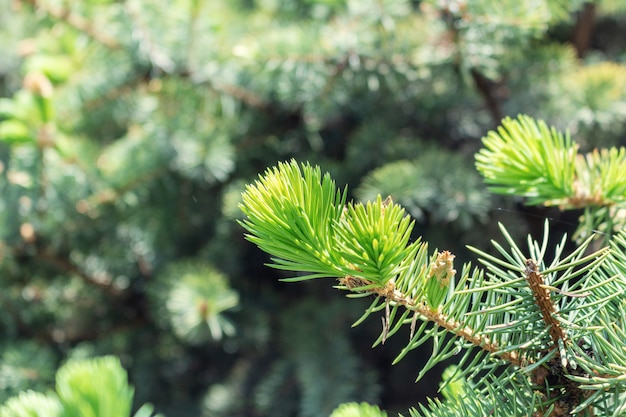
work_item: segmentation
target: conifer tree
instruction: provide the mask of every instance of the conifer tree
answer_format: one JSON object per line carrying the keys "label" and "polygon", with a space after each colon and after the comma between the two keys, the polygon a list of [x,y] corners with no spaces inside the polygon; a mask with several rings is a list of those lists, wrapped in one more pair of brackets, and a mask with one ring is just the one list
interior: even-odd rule
{"label": "conifer tree", "polygon": [[[528,237],[527,248],[522,248],[501,224],[505,244],[492,240],[496,255],[471,247],[482,267],[454,263],[455,255],[446,249],[430,251],[426,240],[410,240],[414,222],[391,197],[363,203],[346,202],[346,190],[337,189],[330,176],[307,164],[279,163],[246,188],[241,207],[247,217],[242,222],[249,240],[271,255],[273,268],[304,273],[283,281],[303,281],[330,277],[337,280],[336,288],[350,292],[348,297],[374,297],[355,327],[374,314],[382,318],[382,330],[374,345],[378,345],[405,328],[409,329],[408,342],[394,360],[395,364],[428,341],[433,348],[417,379],[436,365],[455,356],[459,359],[442,388],[450,382],[460,384],[446,391],[446,402],[435,400],[410,411],[411,416],[599,416],[620,416],[626,414],[626,354],[623,343],[626,333],[626,227],[610,215],[626,207],[626,148],[601,149],[585,155],[577,153],[577,147],[568,137],[524,115],[515,120],[505,119],[498,130],[490,132],[483,140],[485,147],[477,155],[477,167],[494,192],[527,196],[529,204],[559,204],[561,209],[587,207],[580,228],[591,235],[570,253],[564,251],[565,235],[555,247],[549,244],[549,230],[547,221],[542,242]],[[607,227],[604,238],[608,246],[588,254],[587,249],[597,230],[588,229],[599,217]],[[383,417],[384,413],[359,404],[359,413]],[[337,416],[350,416],[353,405],[337,408]]]}
{"label": "conifer tree", "polygon": [[[369,304],[365,298],[349,303],[329,287],[279,284],[277,279],[293,275],[263,267],[268,258],[242,238],[241,194],[260,172],[293,158],[330,172],[339,185],[350,184],[344,201],[371,201],[369,208],[394,212],[399,204],[412,216],[414,237],[455,254],[456,266],[475,258],[465,243],[496,257],[488,239],[498,239],[500,220],[519,248],[529,232],[541,242],[544,217],[552,219],[549,236],[557,237],[583,214],[584,222],[562,253],[573,253],[596,230],[608,235],[623,222],[618,186],[606,189],[603,174],[613,178],[623,155],[609,149],[623,145],[625,116],[623,34],[626,19],[623,1],[359,0],[237,0],[221,2],[202,0],[123,0],[0,0],[0,306],[0,403],[18,407],[10,397],[36,401],[58,410],[53,390],[62,366],[85,359],[111,355],[119,358],[135,391],[133,412],[152,413],[142,405],[151,402],[157,412],[170,416],[315,416],[331,414],[342,402],[344,412],[376,413],[378,408],[401,412],[436,393],[443,363],[414,385],[415,371],[405,360],[395,367],[387,366],[406,343],[388,332],[385,347],[372,351],[362,345],[378,335],[381,323],[366,321],[352,332],[347,330]],[[517,159],[523,152],[516,148],[498,155],[498,127],[508,114],[513,131],[528,129],[539,118],[563,134],[568,130],[579,147],[573,167],[576,183],[568,183],[540,158]],[[537,174],[562,180],[539,184],[502,182],[497,166],[508,172],[507,160],[531,165]],[[581,259],[606,244],[597,238]],[[593,173],[600,183],[589,183],[581,172]],[[492,131],[490,146],[479,140]],[[474,154],[479,153],[479,170],[474,167]],[[549,191],[542,201],[536,190]]]}

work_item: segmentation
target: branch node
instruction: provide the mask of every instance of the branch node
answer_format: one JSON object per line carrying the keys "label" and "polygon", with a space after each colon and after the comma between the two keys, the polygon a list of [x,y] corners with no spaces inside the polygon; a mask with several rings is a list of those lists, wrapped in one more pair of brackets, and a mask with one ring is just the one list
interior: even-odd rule
{"label": "branch node", "polygon": [[553,317],[557,312],[556,308],[550,296],[550,290],[546,287],[543,276],[539,271],[537,263],[533,259],[528,259],[524,262],[526,267],[524,273],[529,286],[533,294],[537,306],[539,307],[543,320],[549,328],[550,335],[555,348],[567,342],[567,337],[559,322]]}

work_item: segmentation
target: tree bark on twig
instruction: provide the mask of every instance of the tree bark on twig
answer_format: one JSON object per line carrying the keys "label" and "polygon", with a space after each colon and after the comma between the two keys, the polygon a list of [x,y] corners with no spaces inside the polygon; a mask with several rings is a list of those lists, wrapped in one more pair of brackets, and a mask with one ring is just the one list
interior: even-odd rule
{"label": "tree bark on twig", "polygon": [[577,20],[572,37],[572,41],[579,59],[584,57],[590,46],[595,25],[596,5],[590,2],[586,2],[581,10],[577,14]]}

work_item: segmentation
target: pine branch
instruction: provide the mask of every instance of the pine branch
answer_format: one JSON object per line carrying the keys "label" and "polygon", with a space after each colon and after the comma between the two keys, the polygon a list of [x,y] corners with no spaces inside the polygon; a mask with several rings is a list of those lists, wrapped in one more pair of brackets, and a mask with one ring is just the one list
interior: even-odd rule
{"label": "pine branch", "polygon": [[[512,403],[525,402],[539,416],[561,417],[575,410],[589,409],[604,398],[597,387],[600,381],[586,385],[579,383],[585,378],[602,378],[614,386],[624,377],[621,365],[609,365],[581,353],[581,346],[589,342],[599,357],[608,357],[596,340],[595,320],[602,316],[599,306],[618,308],[616,301],[624,289],[620,280],[603,272],[602,268],[609,254],[607,249],[585,256],[591,237],[568,255],[562,256],[566,236],[556,247],[552,263],[541,270],[549,236],[547,221],[542,244],[528,239],[528,254],[523,252],[502,225],[501,230],[510,248],[493,243],[500,256],[494,256],[474,248],[486,270],[482,271],[465,264],[458,278],[453,263],[454,255],[447,251],[436,252],[429,256],[426,241],[407,242],[412,225],[397,204],[379,197],[366,205],[350,203],[344,208],[342,194],[331,189],[333,184],[328,176],[322,177],[319,169],[303,164],[301,168],[293,161],[269,170],[245,190],[241,207],[248,218],[241,223],[248,231],[247,238],[273,256],[273,266],[280,269],[312,272],[308,275],[287,280],[297,281],[326,277],[338,277],[338,288],[350,291],[353,298],[374,295],[375,299],[354,326],[376,312],[383,311],[381,334],[375,344],[383,343],[405,325],[410,325],[410,343],[397,355],[394,364],[427,340],[432,340],[434,348],[418,379],[431,367],[464,349],[459,374],[470,379],[480,374],[495,375],[495,370],[506,365],[518,379],[516,390],[528,393],[512,396]],[[484,378],[475,387],[478,391],[487,389]],[[616,334],[607,337],[612,340],[621,337]],[[495,376],[498,385],[505,382]]]}
{"label": "pine branch", "polygon": [[626,147],[595,150],[586,154],[578,154],[578,146],[567,133],[563,134],[541,120],[537,121],[527,116],[521,115],[516,119],[505,118],[496,131],[491,131],[483,140],[484,147],[476,156],[476,166],[493,192],[526,197],[529,205],[559,206],[561,210],[585,208],[585,222],[580,225],[577,235],[583,235],[601,228],[606,229],[607,238],[624,223],[612,223],[620,217],[611,213],[624,207],[626,203]]}
{"label": "pine branch", "polygon": [[505,118],[497,131],[492,131],[482,140],[485,146],[476,156],[476,166],[494,192],[505,194],[515,194],[529,197],[529,204],[560,205],[561,208],[581,208],[589,206],[608,206],[624,202],[626,186],[626,148],[615,148],[598,150],[585,154],[578,154],[578,145],[573,142],[568,134],[562,134],[553,127],[549,128],[544,121],[537,121],[527,116],[520,115],[516,120]]}
{"label": "pine branch", "polygon": [[[501,347],[484,335],[479,334],[473,329],[467,326],[462,322],[454,319],[437,309],[396,289],[395,284],[391,281],[383,288],[376,286],[371,282],[348,275],[339,279],[340,285],[351,291],[361,293],[368,288],[375,287],[368,292],[383,299],[386,307],[386,313],[383,319],[383,343],[388,336],[390,327],[392,323],[389,318],[390,314],[388,308],[390,304],[402,306],[413,313],[414,318],[418,317],[422,320],[433,323],[476,347],[486,351],[499,357],[513,366],[521,366],[521,360],[516,352],[502,351]],[[438,254],[437,259],[455,257],[446,251]],[[413,321],[410,339],[414,337],[415,325]],[[432,266],[429,275],[434,272]]]}

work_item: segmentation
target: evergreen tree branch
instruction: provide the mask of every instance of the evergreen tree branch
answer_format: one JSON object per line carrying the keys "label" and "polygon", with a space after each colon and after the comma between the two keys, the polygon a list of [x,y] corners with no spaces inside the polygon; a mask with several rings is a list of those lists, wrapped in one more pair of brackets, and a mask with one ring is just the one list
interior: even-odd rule
{"label": "evergreen tree branch", "polygon": [[585,208],[585,220],[580,226],[576,235],[584,236],[590,232],[605,228],[607,238],[625,223],[614,213],[623,209],[626,204],[626,147],[596,150],[585,154],[578,154],[578,145],[573,142],[568,134],[559,133],[554,127],[548,127],[545,122],[535,120],[527,116],[520,115],[517,119],[504,118],[500,127],[483,138],[484,147],[476,156],[476,166],[493,192],[526,197],[529,205],[559,206],[562,210]]}
{"label": "evergreen tree branch", "polygon": [[596,150],[586,154],[578,154],[578,145],[573,143],[569,135],[560,133],[553,127],[549,128],[543,121],[537,121],[527,116],[520,115],[516,120],[505,118],[497,131],[492,131],[482,140],[485,146],[476,156],[476,166],[494,193],[522,195],[529,198],[529,204],[559,205],[562,209],[581,208],[591,206],[610,206],[626,202],[626,148],[620,148]]}
{"label": "evergreen tree branch", "polygon": [[[49,250],[38,248],[33,256],[39,260],[55,267],[66,274],[78,276],[85,283],[90,286],[97,288],[107,294],[113,296],[119,296],[121,292],[119,289],[110,283],[103,282],[90,275],[74,264],[69,260],[56,254]],[[19,257],[19,254],[14,255]]]}
{"label": "evergreen tree branch", "polygon": [[[350,203],[343,208],[343,198],[327,175],[322,177],[319,169],[304,165],[300,167],[293,161],[269,170],[244,192],[241,208],[248,217],[240,223],[250,232],[246,237],[271,255],[275,268],[312,273],[287,280],[298,281],[324,277],[338,277],[339,288],[351,291],[354,297],[374,295],[375,299],[354,326],[376,312],[383,311],[381,334],[375,344],[383,343],[404,325],[410,325],[410,342],[395,359],[394,364],[427,340],[433,340],[433,351],[417,379],[434,365],[464,349],[459,372],[462,377],[474,378],[482,372],[493,376],[497,368],[507,365],[517,380],[511,404],[525,403],[540,416],[560,417],[577,410],[589,409],[604,400],[598,388],[603,384],[619,385],[623,375],[619,361],[613,366],[601,363],[581,352],[581,346],[589,342],[598,354],[608,347],[596,347],[596,330],[591,323],[597,323],[599,306],[614,306],[623,289],[621,281],[603,272],[602,267],[610,251],[604,250],[584,256],[590,237],[568,256],[562,256],[565,238],[557,245],[552,263],[541,271],[548,241],[548,225],[546,221],[543,244],[528,239],[528,255],[523,252],[502,225],[501,229],[511,249],[494,242],[494,246],[501,256],[494,256],[473,248],[488,273],[465,264],[459,277],[453,264],[454,255],[447,251],[436,252],[429,256],[426,241],[407,242],[412,225],[397,204],[379,197],[366,205]],[[487,389],[483,380],[476,385],[477,390]],[[621,337],[616,333],[606,338]]]}
{"label": "evergreen tree branch", "polygon": [[164,175],[169,170],[165,167],[158,167],[143,174],[125,183],[118,186],[113,186],[106,188],[91,195],[86,198],[79,200],[76,204],[77,211],[83,214],[88,212],[98,206],[103,205],[110,204],[116,201],[126,193],[160,177]]}
{"label": "evergreen tree branch", "polygon": [[224,93],[240,101],[250,107],[265,110],[271,110],[273,105],[254,92],[237,85],[220,82],[208,82],[209,87],[218,93]]}
{"label": "evergreen tree branch", "polygon": [[[613,244],[607,257],[567,259],[571,244],[555,252],[552,239],[518,248],[524,227],[512,213],[490,213],[510,219],[513,238],[477,257],[477,267],[454,265],[451,244],[457,249],[461,232],[482,248],[492,231],[486,193],[465,198],[480,188],[459,160],[485,125],[504,111],[542,114],[559,125],[571,126],[585,150],[623,137],[624,93],[620,65],[579,65],[561,30],[569,31],[584,0],[426,0],[176,1],[162,7],[156,0],[26,0],[0,5],[1,37],[6,55],[0,64],[2,96],[0,110],[3,241],[27,243],[0,255],[7,313],[3,320],[2,368],[13,367],[6,354],[19,350],[28,372],[43,375],[61,360],[112,350],[128,358],[138,391],[158,396],[159,406],[179,414],[203,412],[219,417],[251,414],[327,415],[331,401],[355,394],[373,403],[379,400],[376,372],[388,372],[380,362],[363,362],[351,351],[341,318],[355,306],[344,302],[332,310],[324,300],[283,287],[275,298],[275,283],[249,282],[268,273],[251,264],[259,256],[239,241],[231,220],[243,217],[234,210],[250,169],[273,164],[278,155],[296,155],[323,165],[358,185],[365,173],[399,159],[420,157],[388,171],[379,188],[356,194],[364,204],[347,201],[345,189],[326,201],[324,192],[303,192],[318,185],[279,177],[286,188],[248,207],[249,239],[263,244],[275,265],[297,280],[327,276],[350,297],[366,297],[371,305],[363,315],[382,328],[374,344],[399,342],[398,362],[407,352],[429,361],[419,376],[444,359],[460,362],[456,375],[467,384],[466,396],[419,408],[427,416],[618,416],[625,413],[624,255]],[[518,169],[538,175],[491,185],[509,190],[508,194],[564,208],[583,208],[590,229],[620,229],[625,210],[620,151],[575,156],[567,193],[560,195],[560,155],[529,141],[517,141],[502,158],[487,158],[484,165],[512,162],[499,178]],[[215,291],[195,302],[208,276],[191,286],[179,273],[160,273],[183,255],[215,261],[242,292],[243,310],[231,316],[238,331],[222,344],[192,346],[193,333],[210,319]],[[614,33],[624,17],[616,12],[594,40],[594,61],[618,59],[624,41]],[[45,110],[26,81],[20,89],[21,74],[47,76],[55,91]],[[413,390],[410,383],[385,391],[386,405]],[[434,224],[412,229],[400,206]],[[481,230],[457,226],[456,215],[481,219]],[[40,399],[24,397],[29,414],[45,413]],[[210,176],[226,159],[236,168],[215,181]],[[595,11],[606,14],[622,0],[599,0]],[[53,133],[38,128],[46,110],[51,110]],[[442,250],[431,250],[414,234],[424,231]],[[40,166],[36,152],[46,135],[53,146],[45,144],[45,165]],[[116,297],[84,280],[115,284]],[[452,152],[423,152],[431,142]],[[175,284],[177,297],[153,284]],[[297,316],[290,305],[312,306]],[[31,225],[36,241],[29,243],[26,226]],[[42,366],[47,349],[56,353]],[[458,259],[473,256],[453,249]],[[329,318],[314,326],[319,313]],[[0,368],[0,386],[8,375]]]}
{"label": "evergreen tree branch", "polygon": [[[519,366],[523,363],[516,352],[502,351],[501,347],[486,336],[479,333],[462,322],[452,318],[438,309],[434,309],[423,302],[397,290],[393,282],[389,282],[385,287],[374,286],[371,282],[348,275],[339,279],[340,285],[351,291],[358,292],[365,292],[367,288],[371,288],[368,292],[383,299],[387,306],[390,304],[402,306],[413,313],[415,318],[419,317],[423,321],[430,322],[444,329],[474,346],[497,356],[504,361],[514,366]],[[387,312],[383,322],[384,341],[389,334],[389,328],[391,324]],[[437,258],[452,256],[448,251],[438,253]],[[411,338],[413,338],[415,326],[413,322]]]}

